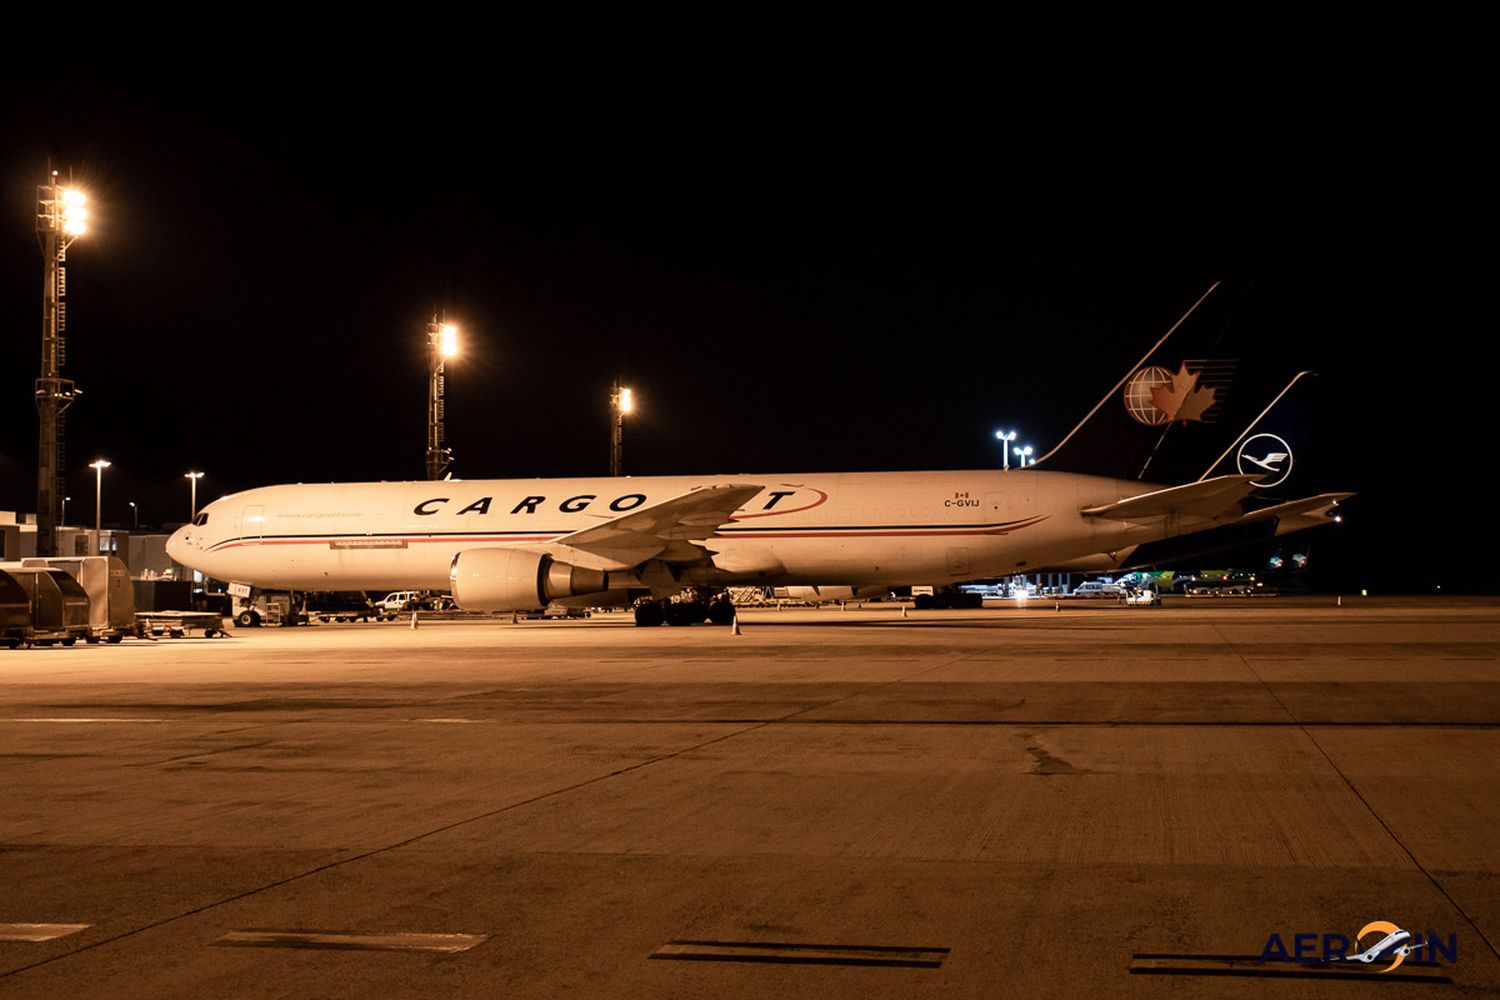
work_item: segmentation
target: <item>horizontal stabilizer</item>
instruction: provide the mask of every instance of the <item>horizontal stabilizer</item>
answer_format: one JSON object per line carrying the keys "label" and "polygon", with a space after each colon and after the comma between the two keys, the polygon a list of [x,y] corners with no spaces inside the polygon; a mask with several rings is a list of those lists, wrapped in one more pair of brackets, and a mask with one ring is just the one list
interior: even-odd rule
{"label": "horizontal stabilizer", "polygon": [[1251,493],[1258,475],[1230,475],[1151,492],[1082,510],[1084,516],[1123,521],[1139,521],[1172,515],[1184,515],[1212,519],[1238,512],[1238,502]]}
{"label": "horizontal stabilizer", "polygon": [[1341,502],[1350,498],[1356,494],[1347,493],[1325,493],[1256,510],[1246,514],[1237,523],[1254,523],[1274,519],[1278,522],[1277,535],[1323,523]]}
{"label": "horizontal stabilizer", "polygon": [[739,507],[764,489],[762,485],[747,484],[706,487],[611,519],[564,536],[535,548],[589,569],[620,570],[635,567],[649,559],[662,558],[672,561],[691,561],[708,556],[707,551],[694,543],[714,536],[719,527],[730,521]]}

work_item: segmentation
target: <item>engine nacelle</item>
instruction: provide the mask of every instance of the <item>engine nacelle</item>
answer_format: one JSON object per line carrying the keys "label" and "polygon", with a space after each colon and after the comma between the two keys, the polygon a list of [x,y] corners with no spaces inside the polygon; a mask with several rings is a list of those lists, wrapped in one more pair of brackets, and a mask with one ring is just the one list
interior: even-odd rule
{"label": "engine nacelle", "polygon": [[450,568],[451,593],[459,607],[466,610],[495,611],[519,611],[543,608],[556,599],[608,591],[609,585],[607,572],[585,569],[555,560],[549,555],[509,548],[486,548],[461,551],[454,559]]}

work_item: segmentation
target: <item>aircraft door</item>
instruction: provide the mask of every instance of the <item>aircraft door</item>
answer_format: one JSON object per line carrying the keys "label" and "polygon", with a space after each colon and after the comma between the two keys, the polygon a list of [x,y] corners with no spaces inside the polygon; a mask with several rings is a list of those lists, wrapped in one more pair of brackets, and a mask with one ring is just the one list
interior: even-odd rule
{"label": "aircraft door", "polygon": [[242,516],[241,533],[242,544],[249,545],[259,545],[262,541],[264,517],[264,508],[260,505],[250,505],[245,508]]}

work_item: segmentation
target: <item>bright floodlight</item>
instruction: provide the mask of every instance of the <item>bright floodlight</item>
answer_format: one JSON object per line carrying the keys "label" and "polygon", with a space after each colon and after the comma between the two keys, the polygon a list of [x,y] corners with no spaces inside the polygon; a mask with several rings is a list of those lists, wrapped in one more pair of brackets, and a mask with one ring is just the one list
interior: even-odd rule
{"label": "bright floodlight", "polygon": [[627,388],[621,388],[619,396],[619,408],[621,413],[631,413],[633,410],[633,394],[631,389]]}
{"label": "bright floodlight", "polygon": [[113,464],[109,461],[101,458],[90,464],[89,467],[97,470],[101,470],[109,467]]}
{"label": "bright floodlight", "polygon": [[444,324],[440,329],[439,347],[440,353],[446,358],[455,357],[458,353],[458,328],[452,324]]}
{"label": "bright floodlight", "polygon": [[61,227],[64,234],[76,237],[87,233],[88,210],[84,193],[76,189],[68,188],[61,191]]}

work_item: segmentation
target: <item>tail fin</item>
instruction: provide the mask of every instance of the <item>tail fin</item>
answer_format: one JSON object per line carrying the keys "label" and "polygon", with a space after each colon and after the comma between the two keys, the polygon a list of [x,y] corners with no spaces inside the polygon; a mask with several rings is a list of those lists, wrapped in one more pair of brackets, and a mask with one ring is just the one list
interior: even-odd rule
{"label": "tail fin", "polygon": [[[1308,465],[1314,443],[1313,433],[1317,425],[1313,387],[1315,373],[1299,371],[1244,428],[1217,457],[1202,468],[1200,480],[1234,474],[1259,476],[1253,482],[1256,507],[1292,496],[1293,479],[1306,480],[1306,475],[1294,476],[1294,471]],[[1301,489],[1307,488],[1307,482],[1300,482]]]}
{"label": "tail fin", "polygon": [[1063,440],[1037,463],[1049,469],[1169,484],[1191,482],[1200,478],[1203,471],[1282,383],[1284,378],[1256,368],[1259,359],[1244,359],[1234,318],[1235,302],[1220,295],[1212,308],[1199,314],[1199,308],[1220,286],[1216,281],[1095,406]]}

